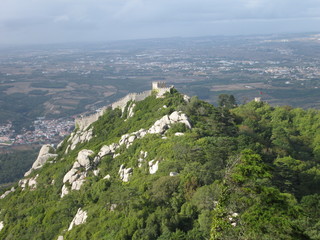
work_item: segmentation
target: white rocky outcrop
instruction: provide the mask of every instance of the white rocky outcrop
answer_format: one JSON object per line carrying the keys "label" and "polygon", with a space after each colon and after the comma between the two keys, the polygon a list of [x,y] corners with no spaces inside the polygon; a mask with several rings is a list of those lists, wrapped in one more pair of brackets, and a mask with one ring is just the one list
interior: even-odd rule
{"label": "white rocky outcrop", "polygon": [[62,147],[62,146],[64,142],[64,140],[63,140],[56,146],[57,150],[58,148]]}
{"label": "white rocky outcrop", "polygon": [[[71,185],[71,190],[80,190],[81,187],[85,181],[85,179],[87,175],[87,171],[91,168],[92,164],[90,157],[94,152],[90,150],[84,149],[78,153],[77,159],[74,163],[72,167],[65,175],[63,179],[64,184],[61,191],[61,198],[68,194],[70,192],[65,184],[65,183],[69,182]],[[83,171],[83,167],[84,169],[86,171]]]}
{"label": "white rocky outcrop", "polygon": [[109,154],[114,154],[114,158],[115,157],[119,155],[113,153],[122,145],[126,145],[127,148],[133,144],[133,143],[136,139],[140,139],[146,136],[146,134],[150,133],[151,134],[163,134],[169,127],[170,129],[170,125],[177,123],[184,123],[188,128],[192,128],[187,116],[184,113],[176,111],[169,115],[165,115],[160,119],[155,122],[148,130],[144,129],[141,129],[135,132],[130,133],[122,135],[120,139],[118,144],[114,143],[110,145],[104,145],[100,150],[96,157],[95,156],[94,162],[95,164],[99,163],[100,159],[104,156],[108,155]]}
{"label": "white rocky outcrop", "polygon": [[173,135],[178,136],[183,136],[185,134],[181,132],[177,132]]}
{"label": "white rocky outcrop", "polygon": [[119,146],[125,144],[128,148],[133,143],[135,139],[138,139],[144,137],[147,133],[154,134],[162,134],[169,128],[171,124],[179,123],[179,122],[183,123],[189,128],[191,128],[191,125],[186,115],[180,112],[174,111],[170,116],[166,115],[164,116],[160,119],[155,122],[148,130],[142,129],[136,132],[134,132],[130,134],[126,134],[122,136],[119,142]]}
{"label": "white rocky outcrop", "polygon": [[175,176],[180,175],[176,172],[171,172],[170,171],[169,176]]}
{"label": "white rocky outcrop", "polygon": [[127,119],[133,117],[134,113],[134,111],[133,111],[136,105],[136,104],[131,102],[128,108],[128,110]]}
{"label": "white rocky outcrop", "polygon": [[55,151],[53,147],[51,145],[47,144],[45,145],[43,145],[40,150],[38,156],[36,160],[33,164],[30,170],[26,172],[24,176],[26,176],[30,175],[33,170],[41,168],[49,159],[54,158],[58,156],[59,155],[55,154],[51,153]]}
{"label": "white rocky outcrop", "polygon": [[140,156],[138,160],[138,167],[141,168],[143,163],[145,160],[148,154],[148,153],[144,151],[140,151]]}
{"label": "white rocky outcrop", "polygon": [[77,144],[87,142],[91,140],[93,136],[93,129],[91,128],[86,130],[81,128],[82,129],[79,129],[75,132],[71,133],[70,137],[68,140],[68,141],[70,145],[67,147],[66,152],[67,154],[70,149],[73,150],[75,149]]}
{"label": "white rocky outcrop", "polygon": [[158,170],[159,165],[159,161],[152,160],[148,162],[149,168],[149,173],[151,174],[155,174]]}
{"label": "white rocky outcrop", "polygon": [[171,123],[178,123],[176,122],[184,123],[187,127],[187,128],[191,129],[191,125],[188,118],[185,114],[180,111],[175,111],[169,116],[169,120],[170,118]]}
{"label": "white rocky outcrop", "polygon": [[98,154],[99,157],[102,157],[106,155],[111,153],[111,151],[110,146],[104,145],[100,150]]}
{"label": "white rocky outcrop", "polygon": [[36,181],[39,175],[38,173],[36,176],[32,178],[22,179],[18,182],[18,185],[23,189],[21,190],[25,190],[25,189],[27,186],[32,190],[36,189],[37,185],[37,181]]}
{"label": "white rocky outcrop", "polygon": [[133,171],[133,169],[131,168],[125,168],[124,164],[123,163],[120,167],[119,172],[118,171],[121,180],[124,182],[128,182],[131,175],[132,175]]}
{"label": "white rocky outcrop", "polygon": [[[122,135],[120,139],[118,144],[114,143],[107,145],[102,146],[99,152],[96,156],[92,162],[90,158],[94,151],[83,149],[78,154],[77,160],[67,174],[64,176],[63,181],[64,183],[69,182],[72,190],[79,190],[84,182],[86,176],[86,172],[79,172],[79,168],[84,167],[87,172],[93,165],[96,165],[100,162],[101,158],[109,154],[114,154],[114,158],[119,155],[114,152],[122,145],[126,145],[126,149],[127,148],[132,145],[135,140],[142,138],[148,133],[153,134],[163,134],[172,124],[179,123],[184,123],[186,127],[191,128],[191,125],[188,118],[185,114],[181,112],[176,111],[164,116],[155,122],[148,130],[142,129],[132,133]],[[71,142],[71,151],[80,141],[89,141],[92,136],[92,129],[80,133],[83,135],[79,135],[78,132],[73,132],[70,137],[68,141]],[[129,181],[129,177],[133,174],[133,168],[126,168],[122,164],[119,170],[119,175],[122,181],[127,182]],[[149,171],[152,175],[158,170],[158,166],[159,162],[156,162],[149,166]],[[61,197],[65,196],[68,192],[68,188],[64,185],[62,189]],[[145,155],[144,158],[139,158],[138,166],[141,167],[143,161],[147,155]]]}
{"label": "white rocky outcrop", "polygon": [[143,138],[147,133],[154,134],[161,134],[165,133],[166,130],[170,128],[172,124],[178,123],[182,123],[186,125],[187,128],[192,128],[187,116],[184,113],[176,111],[169,115],[165,115],[160,119],[155,122],[148,130],[142,129],[138,130],[140,131],[133,132],[129,134],[122,135],[120,141],[119,140],[119,145],[121,145],[125,144],[127,148],[137,139]]}
{"label": "white rocky outcrop", "polygon": [[111,212],[115,211],[116,207],[117,209],[117,204],[111,204],[110,206],[110,210]]}
{"label": "white rocky outcrop", "polygon": [[91,150],[84,149],[79,152],[77,157],[77,161],[80,165],[80,166],[85,168],[86,170],[90,169],[91,165],[90,156],[95,153]]}
{"label": "white rocky outcrop", "polygon": [[228,217],[230,224],[234,227],[238,226],[237,225],[237,223],[239,215],[238,213],[232,213],[231,216]]}
{"label": "white rocky outcrop", "polygon": [[114,154],[117,149],[119,148],[119,144],[113,143],[109,145],[106,145],[102,146],[99,152],[95,158],[94,159],[94,164],[97,165],[103,157],[110,154]]}
{"label": "white rocky outcrop", "polygon": [[148,133],[155,134],[163,134],[169,127],[170,129],[170,125],[177,123],[183,123],[185,124],[187,128],[191,129],[191,125],[189,121],[187,116],[183,113],[179,111],[173,111],[169,116],[167,115],[163,116],[161,119],[157,120],[151,128],[149,128]]}
{"label": "white rocky outcrop", "polygon": [[108,174],[102,179],[110,180],[111,176]]}
{"label": "white rocky outcrop", "polygon": [[80,208],[79,208],[74,218],[70,224],[69,229],[68,227],[68,231],[72,230],[73,227],[81,224],[85,223],[87,218],[87,212],[83,210]]}
{"label": "white rocky outcrop", "polygon": [[30,179],[21,179],[18,183],[18,185],[23,189],[21,190],[25,190],[26,186],[27,188],[27,184],[29,180]]}
{"label": "white rocky outcrop", "polygon": [[61,197],[62,199],[65,195],[69,194],[69,189],[65,186],[67,185],[63,185],[62,188],[61,193]]}
{"label": "white rocky outcrop", "polygon": [[97,169],[93,171],[94,176],[98,176],[100,172],[100,169]]}
{"label": "white rocky outcrop", "polygon": [[4,199],[6,196],[15,191],[15,189],[13,186],[11,189],[3,193],[0,197],[0,199]]}
{"label": "white rocky outcrop", "polygon": [[0,221],[0,232],[4,227],[4,222],[2,221]]}
{"label": "white rocky outcrop", "polygon": [[190,97],[187,95],[183,95],[183,97],[184,101],[188,103],[189,101],[190,103]]}
{"label": "white rocky outcrop", "polygon": [[147,133],[147,130],[143,129],[138,130],[140,131],[133,132],[129,134],[122,135],[119,141],[119,145],[121,145],[125,144],[127,148],[137,139],[143,138]]}
{"label": "white rocky outcrop", "polygon": [[71,183],[77,179],[77,174],[78,170],[77,169],[73,167],[73,168],[68,171],[65,175],[63,179],[63,183],[69,182]]}
{"label": "white rocky outcrop", "polygon": [[71,186],[71,190],[80,190],[81,187],[85,181],[86,176],[86,172],[82,172],[78,174],[78,178],[74,181],[73,181]]}
{"label": "white rocky outcrop", "polygon": [[37,181],[36,181],[39,175],[38,173],[35,177],[29,179],[28,184],[28,185],[31,189],[35,189],[37,185]]}

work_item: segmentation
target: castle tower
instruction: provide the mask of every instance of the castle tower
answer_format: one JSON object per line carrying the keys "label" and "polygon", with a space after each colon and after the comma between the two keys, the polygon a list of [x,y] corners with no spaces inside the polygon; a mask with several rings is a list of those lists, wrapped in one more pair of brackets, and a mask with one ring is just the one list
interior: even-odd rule
{"label": "castle tower", "polygon": [[166,88],[166,82],[152,82],[152,90],[156,90],[162,88]]}

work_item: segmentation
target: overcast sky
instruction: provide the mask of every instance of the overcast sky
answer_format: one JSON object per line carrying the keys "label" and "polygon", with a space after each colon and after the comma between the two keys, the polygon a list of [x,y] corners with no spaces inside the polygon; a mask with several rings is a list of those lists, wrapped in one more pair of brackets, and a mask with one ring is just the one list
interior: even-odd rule
{"label": "overcast sky", "polygon": [[16,44],[74,42],[89,41],[89,42],[112,40],[168,37],[182,36],[180,37],[219,35],[238,35],[295,32],[320,32],[320,0],[0,0],[0,44]]}

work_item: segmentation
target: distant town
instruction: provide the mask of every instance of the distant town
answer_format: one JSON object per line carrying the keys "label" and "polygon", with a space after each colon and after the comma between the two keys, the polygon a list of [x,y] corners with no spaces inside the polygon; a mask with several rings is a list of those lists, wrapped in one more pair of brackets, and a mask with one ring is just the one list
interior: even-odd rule
{"label": "distant town", "polygon": [[69,117],[92,112],[121,98],[130,92],[140,92],[150,89],[152,81],[165,81],[183,93],[192,96],[196,96],[216,105],[219,94],[233,94],[239,104],[250,101],[258,97],[272,105],[289,105],[295,107],[320,109],[320,34],[303,34],[291,35],[280,35],[241,37],[215,37],[158,39],[125,41],[94,44],[53,45],[39,47],[0,49],[0,144],[9,145],[54,142],[68,134],[73,126],[73,120]]}
{"label": "distant town", "polygon": [[74,121],[69,120],[61,119],[48,120],[43,117],[39,117],[34,122],[33,126],[34,130],[25,130],[20,134],[16,134],[11,122],[4,125],[0,125],[0,146],[7,146],[29,144],[44,144],[49,143],[51,144],[56,143],[62,139],[69,134],[73,130],[74,126]]}

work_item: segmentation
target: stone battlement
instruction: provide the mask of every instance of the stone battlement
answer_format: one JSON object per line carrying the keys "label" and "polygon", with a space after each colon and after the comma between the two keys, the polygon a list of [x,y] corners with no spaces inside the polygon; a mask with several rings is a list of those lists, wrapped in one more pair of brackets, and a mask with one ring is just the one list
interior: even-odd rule
{"label": "stone battlement", "polygon": [[139,93],[130,93],[116,102],[112,103],[111,105],[112,109],[119,108],[123,110],[126,106],[129,101],[141,101],[148,97],[149,96],[151,96],[152,91],[150,90]]}
{"label": "stone battlement", "polygon": [[166,86],[166,82],[152,82],[152,90],[160,89],[164,88],[168,88]]}
{"label": "stone battlement", "polygon": [[141,101],[150,96],[151,96],[152,92],[156,92],[158,98],[159,97],[160,97],[171,90],[174,86],[168,87],[166,87],[166,83],[164,82],[152,82],[152,90],[148,90],[140,93],[130,93],[128,94],[124,97],[108,106],[102,108],[100,112],[87,116],[83,116],[79,118],[75,119],[75,126],[79,128],[80,130],[84,130],[90,125],[94,122],[98,120],[100,116],[102,116],[108,107],[110,107],[113,109],[119,108],[123,111],[129,101],[137,101],[135,102]]}

